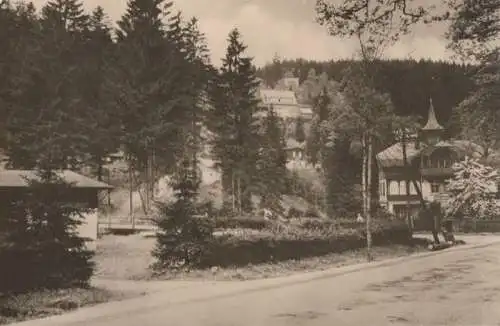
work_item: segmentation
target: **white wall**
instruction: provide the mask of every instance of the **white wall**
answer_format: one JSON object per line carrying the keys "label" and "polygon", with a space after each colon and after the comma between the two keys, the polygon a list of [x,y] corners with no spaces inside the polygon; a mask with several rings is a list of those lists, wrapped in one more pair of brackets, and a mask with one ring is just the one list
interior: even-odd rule
{"label": "white wall", "polygon": [[94,208],[91,212],[84,214],[83,223],[78,227],[77,231],[80,237],[89,238],[93,241],[87,242],[87,246],[89,250],[96,250],[97,245],[96,240],[97,242],[98,230],[98,210]]}

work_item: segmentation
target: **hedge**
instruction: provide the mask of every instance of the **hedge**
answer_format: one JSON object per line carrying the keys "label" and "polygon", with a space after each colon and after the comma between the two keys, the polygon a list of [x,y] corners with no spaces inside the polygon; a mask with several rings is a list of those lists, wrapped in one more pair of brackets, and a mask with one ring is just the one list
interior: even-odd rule
{"label": "hedge", "polygon": [[[222,267],[235,266],[245,266],[249,264],[256,264],[281,261],[292,259],[300,259],[359,249],[366,247],[366,233],[364,228],[350,229],[344,229],[332,227],[313,230],[307,229],[297,234],[284,233],[271,236],[242,238],[236,237],[223,237],[215,240],[205,253],[201,263],[203,267],[218,266]],[[373,226],[372,237],[374,246],[393,244],[410,244],[411,240],[409,232],[405,224],[400,222],[376,221]]]}
{"label": "hedge", "polygon": [[[360,223],[353,219],[332,219],[330,220],[318,218],[293,218],[289,220],[290,224],[299,226],[306,229],[343,228],[350,228],[354,229],[365,228],[366,224],[364,223]],[[262,230],[268,228],[272,225],[272,222],[265,220],[262,218],[246,218],[243,217],[239,218],[217,218],[213,219],[214,229],[233,229],[237,228],[246,229]],[[376,227],[381,224],[390,225],[401,224],[401,222],[388,220],[374,219],[372,223],[372,227]]]}

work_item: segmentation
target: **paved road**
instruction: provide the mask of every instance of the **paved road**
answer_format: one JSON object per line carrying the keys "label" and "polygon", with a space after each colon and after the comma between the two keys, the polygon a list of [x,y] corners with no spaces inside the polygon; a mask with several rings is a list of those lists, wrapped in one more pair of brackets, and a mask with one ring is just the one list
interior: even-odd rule
{"label": "paved road", "polygon": [[151,295],[145,298],[88,309],[84,309],[72,315],[28,323],[24,325],[40,326],[79,325],[108,326],[162,326],[166,325],[185,326],[286,326],[304,325],[311,326],[357,325],[500,325],[500,243],[481,248],[451,250],[422,258],[406,260],[391,266],[383,266],[340,275],[326,275],[312,279],[297,276],[280,285],[277,280],[216,284],[201,284],[195,288],[182,284],[168,292]]}

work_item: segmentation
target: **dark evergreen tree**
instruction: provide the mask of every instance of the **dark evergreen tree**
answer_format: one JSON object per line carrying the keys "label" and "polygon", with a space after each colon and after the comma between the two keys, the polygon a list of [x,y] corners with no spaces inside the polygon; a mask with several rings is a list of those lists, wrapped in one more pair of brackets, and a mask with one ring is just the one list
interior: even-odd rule
{"label": "dark evergreen tree", "polygon": [[146,211],[150,208],[150,201],[157,176],[172,173],[176,159],[186,150],[186,130],[192,130],[194,105],[200,97],[193,79],[193,62],[189,60],[186,48],[185,36],[180,15],[174,16],[170,11],[173,2],[162,0],[130,0],[128,4],[127,11],[118,23],[117,40],[114,63],[113,80],[113,93],[116,107],[120,108],[118,118],[122,127],[121,140],[128,161],[133,170],[140,173],[135,185],[146,185],[143,206]]}
{"label": "dark evergreen tree", "polygon": [[94,253],[85,247],[85,240],[76,234],[76,229],[83,221],[82,214],[86,212],[86,208],[69,203],[73,200],[74,188],[49,169],[40,168],[35,176],[27,180],[29,187],[22,198],[4,198],[3,213],[0,222],[0,233],[3,237],[0,243],[0,260],[2,264],[0,271],[0,292],[4,293],[13,292],[24,292],[37,289],[46,289],[88,286],[95,265],[91,260]]}
{"label": "dark evergreen tree", "polygon": [[270,107],[263,122],[263,132],[261,148],[257,168],[257,172],[260,179],[260,183],[261,207],[269,209],[279,214],[283,214],[283,208],[281,202],[282,196],[285,192],[287,176],[285,144],[284,133],[280,126],[280,121],[273,107]]}
{"label": "dark evergreen tree", "polygon": [[211,240],[213,231],[208,221],[194,217],[196,213],[196,201],[201,178],[193,167],[190,157],[186,157],[180,162],[172,180],[171,185],[175,194],[175,200],[171,203],[159,204],[159,213],[157,224],[160,230],[157,237],[156,247],[151,254],[158,260],[153,264],[153,268],[159,272],[166,268],[195,267],[202,265],[204,255],[208,249]]}
{"label": "dark evergreen tree", "polygon": [[82,127],[84,123],[81,118],[82,106],[81,95],[79,91],[78,78],[80,71],[80,62],[84,33],[87,27],[88,17],[82,10],[82,4],[75,0],[60,0],[48,3],[43,9],[40,21],[31,28],[28,40],[32,42],[25,50],[23,67],[27,69],[20,72],[20,78],[14,82],[16,87],[12,94],[15,94],[9,117],[8,130],[9,142],[7,150],[12,167],[31,168],[38,164],[39,158],[42,154],[50,153],[52,168],[64,168],[78,166],[81,162],[87,138]]}
{"label": "dark evergreen tree", "polygon": [[96,7],[89,19],[89,27],[86,32],[85,47],[82,51],[86,54],[82,59],[82,72],[80,76],[80,90],[82,94],[82,101],[87,109],[82,110],[82,120],[86,122],[85,124],[88,141],[85,151],[87,157],[85,162],[94,168],[98,180],[102,180],[104,173],[103,166],[111,161],[119,148],[121,126],[119,117],[118,109],[113,102],[112,94],[110,94],[110,85],[113,81],[109,77],[113,62],[109,60],[114,49],[109,23],[102,7]]}
{"label": "dark evergreen tree", "polygon": [[321,162],[321,151],[325,142],[324,135],[322,132],[322,124],[328,117],[329,112],[330,108],[331,100],[326,87],[321,92],[317,97],[313,99],[313,120],[312,120],[309,134],[306,140],[306,151],[308,159],[314,165]]}
{"label": "dark evergreen tree", "polygon": [[295,130],[294,135],[296,140],[300,143],[304,142],[306,140],[306,136],[304,122],[302,118],[303,117],[298,117],[295,122]]}
{"label": "dark evergreen tree", "polygon": [[222,183],[225,195],[226,205],[233,203],[233,207],[247,211],[251,209],[251,200],[252,186],[257,183],[255,171],[255,166],[258,158],[259,144],[259,127],[258,118],[260,110],[256,93],[258,85],[251,59],[244,54],[246,47],[242,42],[240,32],[236,28],[229,35],[227,52],[220,71],[213,81],[210,92],[211,108],[208,114],[208,126],[213,134],[212,144],[213,156],[222,173]]}

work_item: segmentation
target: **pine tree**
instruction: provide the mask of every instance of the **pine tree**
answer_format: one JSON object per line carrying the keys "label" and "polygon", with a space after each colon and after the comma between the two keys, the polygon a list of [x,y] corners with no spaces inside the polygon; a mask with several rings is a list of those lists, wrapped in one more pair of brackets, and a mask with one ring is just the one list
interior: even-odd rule
{"label": "pine tree", "polygon": [[117,152],[120,145],[119,140],[121,126],[116,107],[113,102],[109,89],[110,83],[109,72],[112,68],[113,63],[109,59],[114,49],[111,33],[111,29],[108,23],[106,15],[102,7],[96,7],[89,18],[89,27],[86,33],[85,48],[85,55],[82,61],[83,70],[80,76],[80,89],[82,93],[82,101],[87,107],[82,113],[82,120],[86,121],[85,125],[88,142],[85,151],[88,157],[85,162],[95,168],[98,180],[102,180],[104,172],[102,167],[112,159],[111,155]]}
{"label": "pine tree", "polygon": [[0,230],[5,231],[0,247],[0,260],[3,266],[0,272],[0,292],[24,292],[43,288],[47,289],[88,286],[95,265],[91,260],[94,254],[85,247],[85,240],[77,234],[76,229],[82,222],[82,214],[86,212],[86,208],[70,204],[74,189],[72,185],[67,183],[51,170],[41,167],[37,171],[35,176],[27,180],[29,186],[23,198],[5,198],[9,213],[2,216]]}
{"label": "pine tree", "polygon": [[241,36],[238,30],[234,29],[229,35],[227,51],[220,72],[214,79],[210,90],[211,106],[208,121],[208,126],[213,135],[212,144],[213,156],[222,173],[222,183],[225,195],[226,206],[232,204],[233,210],[246,211],[251,210],[251,201],[252,185],[256,184],[255,164],[258,158],[259,144],[259,131],[258,114],[261,110],[258,105],[256,94],[258,84],[251,58],[244,56],[246,47],[241,40]]}
{"label": "pine tree", "polygon": [[191,128],[194,97],[192,80],[189,72],[193,66],[186,56],[183,39],[182,26],[176,28],[171,24],[181,24],[180,20],[172,22],[173,17],[170,11],[173,3],[163,0],[130,0],[126,12],[118,23],[117,42],[113,75],[115,106],[120,108],[119,119],[122,127],[121,140],[131,169],[140,174],[136,185],[144,185],[143,208],[147,213],[152,195],[152,189],[156,176],[172,172],[176,158],[185,150],[185,128]]}
{"label": "pine tree", "polygon": [[165,268],[196,267],[203,264],[203,257],[212,238],[212,229],[208,221],[199,219],[194,217],[196,210],[196,200],[200,183],[200,177],[197,172],[193,167],[190,157],[185,157],[179,164],[171,184],[175,194],[175,200],[171,203],[163,203],[159,205],[159,214],[157,222],[160,232],[158,233],[156,246],[152,253],[157,260],[153,265],[154,269],[160,272]]}
{"label": "pine tree", "polygon": [[301,116],[296,119],[295,126],[295,131],[294,135],[297,142],[301,143],[305,141],[306,139],[305,129],[304,122]]}
{"label": "pine tree", "polygon": [[284,133],[281,129],[279,119],[273,107],[270,107],[263,122],[263,132],[261,149],[257,166],[257,170],[260,180],[261,208],[266,208],[279,214],[283,214],[283,208],[281,202],[282,195],[285,193],[287,175],[285,146]]}
{"label": "pine tree", "polygon": [[22,68],[18,79],[14,80],[12,108],[8,124],[9,142],[7,151],[12,167],[23,168],[32,168],[40,163],[38,158],[44,154],[52,163],[53,168],[65,168],[79,165],[86,142],[85,133],[81,130],[84,123],[81,118],[82,105],[78,82],[84,31],[87,27],[87,15],[81,11],[81,2],[60,0],[55,2],[49,2],[42,10],[42,15],[39,21],[31,26],[26,36],[31,43],[25,50]]}
{"label": "pine tree", "polygon": [[329,112],[330,108],[329,107],[332,101],[325,87],[319,95],[313,99],[313,120],[311,124],[309,135],[306,140],[306,149],[308,158],[311,163],[315,165],[321,161],[321,151],[326,140],[322,131],[322,126],[328,117]]}

